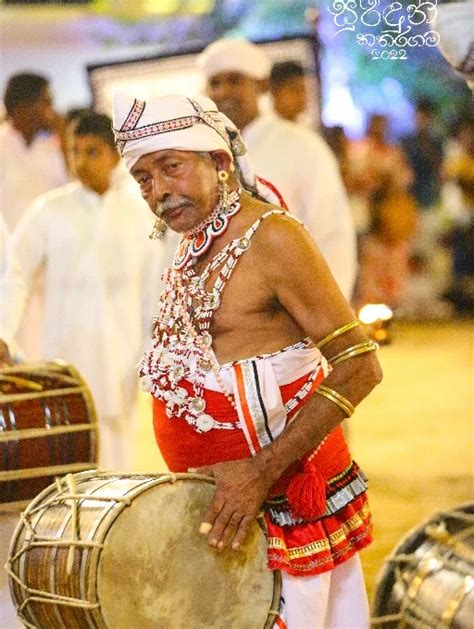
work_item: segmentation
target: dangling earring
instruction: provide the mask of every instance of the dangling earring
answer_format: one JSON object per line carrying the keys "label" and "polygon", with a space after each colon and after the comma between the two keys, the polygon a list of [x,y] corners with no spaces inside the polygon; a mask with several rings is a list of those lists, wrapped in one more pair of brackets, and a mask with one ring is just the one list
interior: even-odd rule
{"label": "dangling earring", "polygon": [[228,189],[229,187],[227,183],[229,176],[228,172],[224,170],[218,170],[219,194],[219,203],[221,210],[225,213],[228,208]]}
{"label": "dangling earring", "polygon": [[149,236],[150,240],[151,239],[161,240],[164,236],[167,228],[166,224],[164,220],[158,217],[156,217],[154,226],[152,231]]}
{"label": "dangling earring", "polygon": [[157,217],[155,220],[155,223],[152,231],[149,235],[150,240],[151,239],[160,240],[163,238],[167,228],[166,224],[162,219]]}

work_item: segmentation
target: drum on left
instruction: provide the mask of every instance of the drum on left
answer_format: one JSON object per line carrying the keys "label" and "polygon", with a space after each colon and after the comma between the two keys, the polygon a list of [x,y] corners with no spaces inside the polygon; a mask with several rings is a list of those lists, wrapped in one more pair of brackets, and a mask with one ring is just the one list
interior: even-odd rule
{"label": "drum on left", "polygon": [[81,377],[72,366],[60,361],[44,363],[18,365],[0,370],[0,567],[0,627],[7,629],[15,629],[20,626],[9,592],[6,572],[2,569],[7,559],[11,537],[20,517],[20,512],[27,503],[54,481],[54,477],[71,472],[91,469],[97,466],[98,435],[95,409],[89,389]]}
{"label": "drum on left", "polygon": [[70,365],[59,361],[29,365],[19,365],[0,370],[0,503],[23,503],[30,500],[54,481],[54,476],[96,468],[98,439],[95,409],[88,387],[76,370]]}

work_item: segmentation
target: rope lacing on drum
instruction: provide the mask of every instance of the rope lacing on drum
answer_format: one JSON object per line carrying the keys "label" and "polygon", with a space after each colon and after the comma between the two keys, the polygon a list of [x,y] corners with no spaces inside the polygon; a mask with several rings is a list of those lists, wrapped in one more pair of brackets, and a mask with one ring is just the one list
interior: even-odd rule
{"label": "rope lacing on drum", "polygon": [[[466,513],[458,510],[439,512],[438,517],[458,520],[471,524],[467,528],[453,534],[448,531],[443,520],[429,522],[424,529],[426,537],[440,544],[431,555],[419,564],[415,573],[407,583],[400,570],[401,565],[420,560],[420,556],[415,552],[408,554],[395,554],[386,558],[384,562],[395,563],[395,575],[397,583],[404,582],[407,589],[407,599],[402,601],[402,607],[399,613],[370,618],[372,625],[381,625],[402,620],[419,629],[424,629],[436,626],[450,626],[453,618],[468,593],[474,589],[474,580],[472,576],[472,570],[470,566],[464,566],[462,562],[474,563],[474,553],[471,547],[464,543],[464,539],[472,536],[474,532],[474,514]],[[420,606],[415,599],[419,589],[427,576],[443,567],[464,575],[463,583],[452,595],[443,611],[441,618],[432,612]]]}
{"label": "rope lacing on drum", "polygon": [[[17,585],[23,589],[27,596],[18,609],[18,615],[27,628],[36,629],[24,616],[22,612],[27,605],[33,602],[67,605],[87,609],[96,609],[100,606],[98,602],[92,602],[87,600],[55,594],[46,591],[28,587],[24,581],[13,572],[13,565],[23,554],[36,547],[69,547],[66,568],[67,576],[71,574],[74,563],[75,549],[80,547],[104,549],[104,544],[94,541],[80,540],[79,511],[79,500],[92,500],[106,502],[123,503],[127,506],[131,504],[131,499],[126,497],[108,495],[95,496],[83,493],[78,493],[74,476],[68,474],[65,480],[66,488],[63,485],[61,479],[56,479],[57,495],[25,513],[20,513],[20,519],[30,535],[26,537],[22,546],[15,554],[8,559],[5,569],[9,576]],[[37,513],[46,511],[50,506],[65,503],[71,507],[71,517],[72,539],[59,540],[52,537],[42,536],[37,533],[31,521],[31,517]]]}

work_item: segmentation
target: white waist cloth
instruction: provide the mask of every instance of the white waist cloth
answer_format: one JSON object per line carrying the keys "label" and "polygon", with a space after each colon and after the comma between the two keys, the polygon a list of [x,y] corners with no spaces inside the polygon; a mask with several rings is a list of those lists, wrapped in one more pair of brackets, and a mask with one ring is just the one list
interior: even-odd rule
{"label": "white waist cloth", "polygon": [[369,609],[362,570],[358,553],[351,558],[331,571],[314,576],[306,577],[294,577],[282,572],[282,594],[285,604],[285,616],[287,629],[367,629],[370,625],[370,618]]}
{"label": "white waist cloth", "polygon": [[[327,363],[318,348],[309,345],[309,338],[272,353],[264,354],[220,365],[212,349],[211,350],[215,363],[219,365],[219,376],[229,392],[233,392],[234,386],[234,366],[255,363],[263,381],[267,382],[269,391],[275,386],[282,386],[291,383],[309,373],[320,365],[326,373],[328,368]],[[213,371],[208,371],[205,377],[204,388],[212,391],[223,392]],[[186,378],[193,383],[197,373],[195,361],[189,365],[191,374]]]}

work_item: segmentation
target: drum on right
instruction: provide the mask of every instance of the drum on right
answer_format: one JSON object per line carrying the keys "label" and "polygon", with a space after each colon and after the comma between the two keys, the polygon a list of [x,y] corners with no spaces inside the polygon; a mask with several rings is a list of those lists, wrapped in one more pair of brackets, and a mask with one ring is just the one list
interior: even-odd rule
{"label": "drum on right", "polygon": [[454,629],[466,629],[474,627],[474,503],[469,503],[451,511],[438,513],[421,526],[411,530],[386,560],[386,564],[379,576],[374,600],[372,625],[390,629],[403,627],[430,628],[450,627]]}

